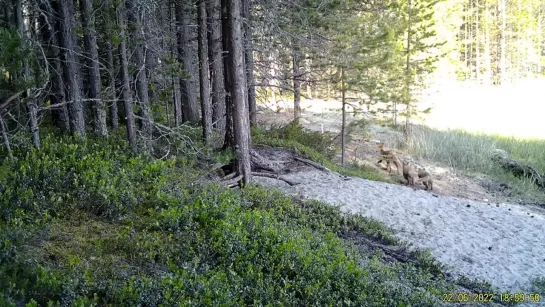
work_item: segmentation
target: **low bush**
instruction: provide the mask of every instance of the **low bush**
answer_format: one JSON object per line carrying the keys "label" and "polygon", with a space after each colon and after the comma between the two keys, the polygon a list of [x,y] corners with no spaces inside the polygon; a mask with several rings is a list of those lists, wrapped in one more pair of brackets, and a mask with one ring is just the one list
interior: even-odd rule
{"label": "low bush", "polygon": [[3,174],[8,181],[2,181],[2,216],[0,223],[0,305],[11,306],[228,306],[255,305],[314,306],[344,305],[401,306],[407,305],[438,306],[436,295],[449,290],[451,286],[437,277],[433,271],[402,264],[393,265],[383,262],[378,255],[369,259],[361,257],[353,247],[339,238],[339,233],[355,230],[368,237],[392,244],[398,243],[390,231],[378,222],[361,217],[344,215],[338,209],[319,202],[298,202],[275,191],[256,186],[249,186],[243,190],[226,190],[218,186],[197,182],[198,171],[181,159],[160,161],[143,156],[128,155],[125,147],[104,141],[82,143],[70,138],[44,138],[43,148],[24,154],[18,153],[16,161],[6,161],[2,164]]}

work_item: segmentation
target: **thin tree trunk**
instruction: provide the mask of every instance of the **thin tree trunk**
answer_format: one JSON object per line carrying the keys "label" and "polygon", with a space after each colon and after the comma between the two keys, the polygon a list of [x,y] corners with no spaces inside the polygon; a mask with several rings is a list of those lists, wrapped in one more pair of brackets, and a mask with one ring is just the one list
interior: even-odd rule
{"label": "thin tree trunk", "polygon": [[210,64],[212,91],[213,121],[217,130],[223,132],[226,128],[226,115],[225,92],[224,78],[223,55],[222,38],[221,15],[221,0],[207,0],[209,23],[210,28],[209,35],[209,50],[211,63]]}
{"label": "thin tree trunk", "polygon": [[108,72],[109,90],[109,96],[111,101],[109,106],[110,112],[110,122],[112,129],[116,130],[119,126],[118,114],[117,95],[115,77],[115,70],[113,52],[113,47],[110,41],[107,39],[105,46],[106,46],[107,68]]}
{"label": "thin tree trunk", "polygon": [[476,78],[477,82],[480,82],[481,75],[480,72],[480,56],[481,58],[480,51],[480,40],[479,21],[480,23],[479,16],[479,2],[480,1],[476,0],[475,5],[475,11],[476,17],[475,15],[476,21],[475,25],[476,31],[475,43],[476,45]]}
{"label": "thin tree trunk", "polygon": [[250,116],[250,124],[255,126],[257,113],[256,112],[256,98],[254,76],[253,42],[253,34],[251,22],[251,5],[250,0],[242,0],[243,31],[244,35],[244,52],[246,68],[247,89],[248,99],[248,104]]}
{"label": "thin tree trunk", "polygon": [[[104,40],[104,46],[106,58],[106,62],[108,81],[108,88],[107,95],[110,101],[108,106],[110,115],[110,124],[112,129],[115,130],[119,127],[119,119],[117,95],[116,82],[116,68],[117,66],[114,59],[112,40],[107,36]],[[115,11],[112,10],[112,0],[105,0],[103,6],[107,8],[104,14],[104,21],[106,32],[114,28],[115,18]]]}
{"label": "thin tree trunk", "polygon": [[230,39],[230,30],[228,22],[229,18],[229,7],[228,0],[221,0],[222,18],[222,45],[224,52],[223,62],[224,64],[224,78],[226,113],[226,128],[223,149],[234,148],[236,143],[235,136],[233,115],[234,113],[234,106],[232,94],[233,90],[233,82],[231,77],[232,65],[230,58],[231,57],[229,49],[231,44]]}
{"label": "thin tree trunk", "polygon": [[300,106],[301,98],[301,92],[300,71],[300,64],[298,51],[295,40],[292,40],[292,52],[293,74],[293,79],[294,101],[294,120],[299,120],[301,116],[301,104]]}
{"label": "thin tree trunk", "polygon": [[207,20],[205,0],[199,0],[198,5],[198,22],[199,26],[198,33],[198,41],[199,65],[200,87],[201,109],[202,115],[203,139],[207,144],[210,140],[212,131],[212,113],[210,97],[210,85],[209,62],[208,57],[207,26]]}
{"label": "thin tree trunk", "polygon": [[99,59],[95,26],[95,20],[92,2],[92,0],[79,0],[82,17],[82,26],[85,31],[84,40],[85,48],[87,52],[89,69],[89,98],[92,99],[92,106],[94,117],[94,134],[100,137],[105,137],[108,135],[107,126],[106,112],[104,103],[102,99],[102,87],[99,64]]}
{"label": "thin tree trunk", "polygon": [[6,28],[9,28],[10,24],[10,11],[11,9],[10,4],[10,0],[4,0],[0,2],[2,9],[3,20],[2,26]]}
{"label": "thin tree trunk", "polygon": [[501,77],[500,75],[501,84],[504,84],[507,79],[506,56],[506,19],[506,0],[500,0],[499,4],[501,5],[500,12],[502,20],[500,32],[501,37],[500,38],[501,49],[500,50],[500,67]]}
{"label": "thin tree trunk", "polygon": [[250,128],[247,105],[246,82],[246,75],[244,65],[244,53],[243,38],[241,20],[241,0],[227,0],[229,15],[228,21],[229,39],[229,57],[231,64],[230,74],[233,85],[232,97],[234,105],[234,112],[233,117],[235,130],[236,148],[236,167],[239,175],[243,175],[243,182],[245,186],[251,182],[251,174],[250,151],[249,145],[250,141]]}
{"label": "thin tree trunk", "polygon": [[190,23],[191,19],[191,6],[193,2],[189,0],[178,0],[176,7],[176,18],[178,26],[178,47],[179,61],[182,62],[186,76],[181,78],[180,85],[182,95],[183,121],[188,121],[194,124],[199,124],[199,115],[196,85],[194,80],[197,74],[193,57]]}
{"label": "thin tree trunk", "polygon": [[[174,114],[174,123],[176,127],[182,124],[182,101],[180,85],[180,78],[174,75],[171,78],[173,92]],[[176,2],[169,2],[170,24],[170,33],[173,33],[172,24],[174,24],[175,33],[177,33],[176,18],[175,10],[176,10]],[[177,52],[178,44],[177,40],[172,40],[171,51],[171,55],[175,57],[177,56]]]}
{"label": "thin tree trunk", "polygon": [[206,2],[206,6],[208,21],[208,26],[209,30],[208,35],[208,44],[211,91],[212,113],[213,128],[224,133],[225,127],[225,91],[224,86],[222,49],[221,10],[221,0],[209,0],[204,2]]}
{"label": "thin tree trunk", "polygon": [[[464,38],[463,42],[464,46],[464,61],[466,69],[467,69],[471,70],[471,66],[469,56],[469,34],[470,22],[470,18],[468,18],[468,6],[464,5]],[[468,79],[467,73],[464,74],[467,81],[467,77]],[[471,72],[469,78],[470,79],[471,77]]]}
{"label": "thin tree trunk", "polygon": [[125,113],[127,132],[127,136],[131,150],[136,153],[137,149],[136,131],[132,99],[133,99],[130,88],[130,78],[128,70],[128,63],[126,45],[126,33],[125,35],[126,24],[124,11],[124,7],[122,6],[117,8],[117,13],[118,25],[120,29],[119,37],[121,38],[121,42],[119,44],[119,60],[121,67],[122,89]]}
{"label": "thin tree trunk", "polygon": [[40,9],[43,13],[39,17],[42,36],[43,40],[46,44],[47,57],[50,59],[49,63],[51,66],[50,73],[51,93],[48,95],[52,105],[53,105],[62,104],[60,107],[51,109],[53,124],[63,131],[70,132],[70,124],[67,104],[63,104],[66,101],[65,96],[65,88],[62,76],[62,67],[60,59],[60,50],[58,40],[58,36],[53,33],[61,31],[61,22],[56,13],[58,10],[58,1],[51,1],[51,6],[49,6],[45,3],[40,3]]}
{"label": "thin tree trunk", "polygon": [[[38,127],[37,114],[37,108],[36,103],[33,97],[30,97],[30,89],[26,89],[25,94],[26,102],[29,114],[29,126],[32,136],[33,144],[35,148],[40,148],[40,140]],[[14,0],[15,12],[16,25],[19,33],[22,38],[26,39],[25,27],[24,26],[23,13],[22,0]],[[23,64],[23,72],[22,76],[23,80],[27,81],[30,77],[30,71],[28,66],[28,62],[25,60]]]}
{"label": "thin tree trunk", "polygon": [[395,100],[393,103],[393,121],[394,127],[397,127],[397,103]]}
{"label": "thin tree trunk", "polygon": [[538,8],[537,21],[537,54],[537,68],[536,68],[538,76],[542,76],[542,64],[541,60],[543,49],[543,39],[542,34],[543,28],[542,30],[543,24],[543,1],[541,1]]}
{"label": "thin tree trunk", "polygon": [[69,112],[71,129],[82,138],[86,136],[83,105],[82,103],[80,75],[78,59],[76,52],[77,44],[77,40],[75,31],[76,27],[74,4],[72,0],[59,0],[59,15],[61,20],[61,31],[59,34],[59,40],[61,47],[61,58],[63,62],[63,71],[64,83],[66,87],[66,97],[69,102],[68,107]]}
{"label": "thin tree trunk", "polygon": [[485,2],[485,48],[484,52],[485,62],[485,69],[486,71],[485,76],[485,80],[484,80],[486,85],[491,85],[492,83],[492,74],[491,72],[492,70],[490,40],[490,34],[489,13],[490,15],[489,8],[489,4]]}
{"label": "thin tree trunk", "polygon": [[310,54],[305,54],[305,71],[306,77],[305,75],[306,89],[306,94],[309,99],[312,99],[313,95],[312,94],[312,89],[310,77],[311,75],[311,61],[309,55]]}
{"label": "thin tree trunk", "polygon": [[345,77],[344,72],[344,68],[341,68],[341,82],[342,104],[342,116],[341,137],[341,164],[344,165],[345,163],[345,136],[346,116],[346,105],[345,94],[346,92],[344,80]]}
{"label": "thin tree trunk", "polygon": [[408,0],[408,20],[407,39],[406,62],[406,72],[405,70],[406,85],[405,83],[406,89],[406,112],[405,133],[405,137],[409,137],[409,128],[411,113],[411,109],[410,86],[410,61],[411,41],[411,37],[412,37],[411,33],[412,29],[411,18],[412,11],[411,0]]}
{"label": "thin tree trunk", "polygon": [[143,119],[142,124],[142,131],[145,136],[150,136],[152,131],[151,124],[152,118],[149,98],[148,83],[146,68],[145,58],[144,54],[145,50],[145,38],[142,32],[142,27],[140,18],[135,4],[135,0],[126,0],[129,20],[132,30],[132,35],[135,42],[134,55],[135,64],[137,68],[136,84],[137,100],[139,101]]}

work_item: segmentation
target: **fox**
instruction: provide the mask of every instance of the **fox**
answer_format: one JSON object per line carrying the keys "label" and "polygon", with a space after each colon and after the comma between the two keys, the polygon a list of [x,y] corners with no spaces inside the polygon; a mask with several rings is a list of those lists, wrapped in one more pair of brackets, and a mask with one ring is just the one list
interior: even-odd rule
{"label": "fox", "polygon": [[403,171],[403,167],[401,162],[397,156],[390,150],[385,150],[382,144],[377,144],[377,148],[379,149],[381,155],[381,159],[377,162],[379,163],[383,162],[385,159],[387,163],[387,169],[390,174],[392,170],[391,165],[391,163],[395,165],[398,173],[402,173]]}
{"label": "fox", "polygon": [[430,173],[424,169],[420,169],[418,172],[418,174],[419,182],[420,182],[425,186],[426,190],[428,190],[432,191],[433,189],[433,180]]}
{"label": "fox", "polygon": [[406,185],[414,185],[418,179],[418,172],[411,166],[405,161],[403,161],[403,175],[405,179],[407,181]]}

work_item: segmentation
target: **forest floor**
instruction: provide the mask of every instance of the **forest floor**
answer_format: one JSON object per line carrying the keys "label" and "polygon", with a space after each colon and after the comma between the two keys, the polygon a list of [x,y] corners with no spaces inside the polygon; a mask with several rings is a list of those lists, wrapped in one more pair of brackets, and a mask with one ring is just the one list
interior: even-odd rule
{"label": "forest floor", "polygon": [[[434,162],[415,159],[402,152],[397,152],[400,158],[407,159],[431,172],[434,179],[434,192],[423,191],[423,186],[413,188],[387,183],[341,176],[333,172],[326,172],[308,167],[299,167],[282,176],[300,184],[292,186],[273,179],[258,178],[260,184],[278,187],[288,193],[307,199],[316,199],[340,206],[343,212],[360,214],[377,219],[397,232],[397,236],[419,248],[430,249],[434,257],[449,267],[449,271],[455,275],[463,275],[487,281],[502,292],[531,291],[531,280],[545,276],[545,263],[543,234],[545,230],[545,211],[543,206],[531,205],[529,201],[512,197],[505,185],[485,176],[467,174]],[[387,172],[375,163],[380,159],[375,141],[393,143],[400,133],[386,127],[368,124],[360,133],[352,131],[346,147],[348,161],[368,166],[388,176]],[[304,106],[301,123],[305,128],[335,135],[340,132],[341,116],[338,110],[328,109],[331,104],[319,101],[312,101]],[[293,115],[292,110],[278,105],[269,105],[261,109],[258,119],[265,126],[285,124],[290,121]],[[278,163],[288,163],[289,157],[282,153],[269,149],[261,154]],[[350,115],[347,119],[347,124],[364,118]]]}

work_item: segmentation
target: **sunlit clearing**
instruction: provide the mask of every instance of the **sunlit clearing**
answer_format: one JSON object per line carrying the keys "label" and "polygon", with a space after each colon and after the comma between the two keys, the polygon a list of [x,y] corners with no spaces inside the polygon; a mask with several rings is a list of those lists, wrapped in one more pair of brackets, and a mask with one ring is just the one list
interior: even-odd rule
{"label": "sunlit clearing", "polygon": [[544,105],[543,91],[545,87],[545,79],[540,80],[520,81],[515,84],[496,86],[490,86],[470,84],[459,82],[444,82],[435,88],[422,102],[433,105],[433,110],[430,114],[425,116],[426,124],[436,129],[452,129],[459,128],[474,132],[479,132],[526,138],[545,138],[545,129],[543,129]]}

